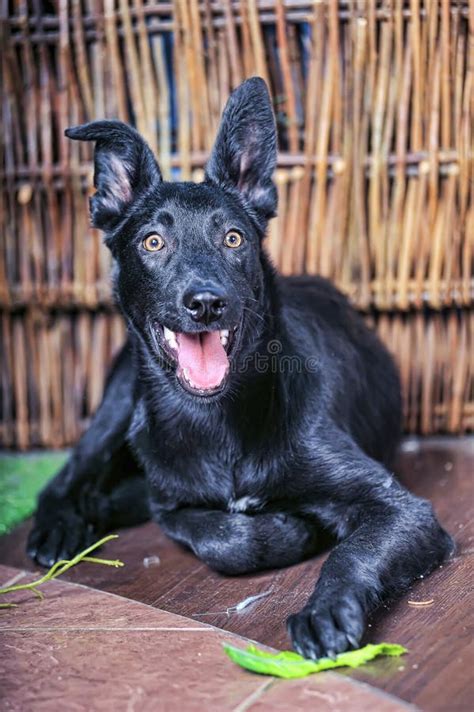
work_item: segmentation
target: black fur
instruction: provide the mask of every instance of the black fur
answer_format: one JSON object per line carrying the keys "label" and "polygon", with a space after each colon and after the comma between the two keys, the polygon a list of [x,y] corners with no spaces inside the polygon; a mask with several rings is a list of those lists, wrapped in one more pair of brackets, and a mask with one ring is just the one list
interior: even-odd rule
{"label": "black fur", "polygon": [[[294,649],[311,658],[340,652],[360,642],[367,614],[383,599],[398,593],[442,561],[452,549],[452,541],[438,523],[430,504],[405,491],[389,469],[400,436],[400,384],[393,362],[378,340],[337,290],[322,278],[282,278],[274,272],[261,246],[267,220],[275,213],[276,193],[271,178],[276,162],[275,126],[265,82],[254,78],[241,85],[229,99],[203,184],[163,182],[153,155],[135,130],[117,122],[98,122],[68,130],[69,138],[96,141],[96,193],[91,202],[92,222],[106,231],[106,241],[115,259],[115,291],[130,330],[130,338],[112,369],[101,407],[64,468],[42,494],[28,549],[31,556],[44,566],[69,556],[103,532],[152,517],[173,538],[191,548],[208,565],[228,575],[293,564],[315,553],[329,531],[337,540],[306,607],[287,620]],[[238,327],[230,351],[231,371],[219,389],[199,395],[186,388],[160,335],[161,324],[180,334]],[[208,329],[184,303],[183,295],[188,292],[219,296],[222,312]],[[143,250],[143,238],[155,231],[164,237],[166,247],[155,253]],[[238,249],[225,248],[222,240],[231,228],[245,237]]]}

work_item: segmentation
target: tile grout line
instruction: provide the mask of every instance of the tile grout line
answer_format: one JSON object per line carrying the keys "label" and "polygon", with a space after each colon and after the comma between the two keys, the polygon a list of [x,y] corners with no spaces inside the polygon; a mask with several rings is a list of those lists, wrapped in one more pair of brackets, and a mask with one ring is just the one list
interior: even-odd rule
{"label": "tile grout line", "polygon": [[269,680],[267,680],[255,690],[247,697],[239,703],[236,707],[232,709],[232,712],[246,712],[254,702],[256,702],[277,682],[274,677]]}
{"label": "tile grout line", "polygon": [[7,588],[14,585],[28,574],[24,571],[19,571],[19,572],[7,581],[1,584],[0,588]]}
{"label": "tile grout line", "polygon": [[51,632],[55,631],[70,632],[112,632],[116,631],[123,632],[141,632],[164,631],[199,632],[215,632],[214,628],[196,627],[172,627],[168,626],[154,627],[115,627],[111,626],[83,627],[72,627],[60,626],[56,627],[44,626],[8,626],[4,627],[0,627],[0,633],[5,632]]}

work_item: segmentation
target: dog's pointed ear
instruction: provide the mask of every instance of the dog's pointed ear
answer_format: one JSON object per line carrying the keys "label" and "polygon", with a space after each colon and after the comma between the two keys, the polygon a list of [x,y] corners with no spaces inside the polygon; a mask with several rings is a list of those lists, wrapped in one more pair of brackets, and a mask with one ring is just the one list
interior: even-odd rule
{"label": "dog's pointed ear", "polygon": [[162,179],[159,167],[151,150],[142,137],[131,127],[119,121],[102,120],[66,129],[65,134],[68,138],[85,141],[95,141],[94,166],[94,185],[97,191],[90,200],[91,221],[94,226],[107,231],[112,229],[121,218],[125,209],[140,195]]}
{"label": "dog's pointed ear", "polygon": [[277,146],[275,120],[266,83],[260,77],[254,77],[242,83],[231,95],[225,107],[215,143],[206,167],[206,178],[227,190],[238,191],[247,206],[256,212],[258,218],[266,220],[275,214],[277,203],[277,193],[272,178],[277,159]]}

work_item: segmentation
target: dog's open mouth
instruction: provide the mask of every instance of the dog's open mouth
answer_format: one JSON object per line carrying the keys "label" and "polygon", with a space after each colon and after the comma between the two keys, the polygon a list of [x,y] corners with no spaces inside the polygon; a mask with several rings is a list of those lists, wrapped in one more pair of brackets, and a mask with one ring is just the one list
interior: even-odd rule
{"label": "dog's open mouth", "polygon": [[235,341],[236,329],[230,330],[203,331],[196,333],[184,333],[174,332],[155,321],[153,328],[155,339],[164,350],[176,367],[176,375],[181,385],[189,392],[195,395],[204,396],[214,395],[222,390],[226,382],[230,367],[230,354]]}

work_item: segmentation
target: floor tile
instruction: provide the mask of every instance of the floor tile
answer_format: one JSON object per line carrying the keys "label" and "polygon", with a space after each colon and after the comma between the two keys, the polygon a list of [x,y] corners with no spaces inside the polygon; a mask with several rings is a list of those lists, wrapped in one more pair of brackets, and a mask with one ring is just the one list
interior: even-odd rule
{"label": "floor tile", "polygon": [[[224,641],[243,646],[249,642],[220,630],[153,607],[79,585],[57,580],[43,585],[44,600],[35,599],[30,592],[17,592],[7,597],[19,607],[0,611],[0,657],[1,709],[10,712],[49,712],[57,710],[76,712],[173,712],[177,709],[192,712],[215,711],[273,710],[278,700],[278,708],[314,710],[314,691],[337,698],[341,690],[354,701],[353,711],[364,710],[380,698],[378,692],[334,675],[321,675],[318,682],[303,680],[289,682],[254,675],[237,667],[225,655],[221,647]],[[0,581],[4,584],[15,579],[19,582],[31,578],[12,568],[0,567]],[[393,699],[391,706],[377,707],[384,712],[403,710],[404,706]]]}

